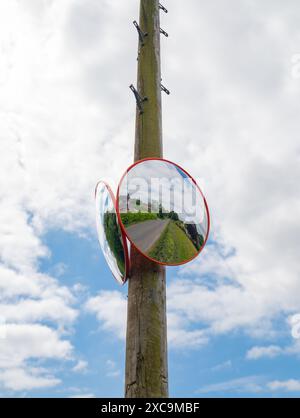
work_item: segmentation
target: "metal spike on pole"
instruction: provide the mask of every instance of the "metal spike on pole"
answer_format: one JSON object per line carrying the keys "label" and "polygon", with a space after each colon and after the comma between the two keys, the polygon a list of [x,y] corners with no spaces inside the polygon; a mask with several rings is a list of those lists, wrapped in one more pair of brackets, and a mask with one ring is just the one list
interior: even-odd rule
{"label": "metal spike on pole", "polygon": [[[167,337],[166,304],[166,276],[164,267],[148,260],[132,248],[131,253],[131,274],[128,283],[128,304],[126,348],[125,398],[139,398],[168,397]],[[140,8],[139,35],[147,33],[147,37],[142,39],[144,44],[139,53],[136,99],[147,97],[147,101],[143,102],[142,113],[140,106],[137,104],[136,121],[135,146],[134,161],[149,157],[162,157],[163,152],[162,141],[161,78],[160,47],[160,12],[162,8],[158,0],[140,0]]]}

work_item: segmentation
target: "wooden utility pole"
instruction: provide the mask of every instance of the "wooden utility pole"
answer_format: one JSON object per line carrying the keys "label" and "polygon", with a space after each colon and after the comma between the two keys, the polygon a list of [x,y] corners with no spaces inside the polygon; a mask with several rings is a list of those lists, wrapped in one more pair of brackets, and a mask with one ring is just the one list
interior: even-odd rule
{"label": "wooden utility pole", "polygon": [[[129,398],[146,397],[168,397],[167,337],[166,304],[166,281],[165,268],[148,260],[132,248],[131,255],[131,276],[128,282],[128,309],[126,347],[126,362],[125,397]],[[142,110],[137,106],[135,144],[135,161],[148,157],[162,157],[162,123],[161,100],[160,26],[160,11],[159,0],[140,0],[139,45],[137,92],[142,98],[147,97],[146,101],[142,102]]]}

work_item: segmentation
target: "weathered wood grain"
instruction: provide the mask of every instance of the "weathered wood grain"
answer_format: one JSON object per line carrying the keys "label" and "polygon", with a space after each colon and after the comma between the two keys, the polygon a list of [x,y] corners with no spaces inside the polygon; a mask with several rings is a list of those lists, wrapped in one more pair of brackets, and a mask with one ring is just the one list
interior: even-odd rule
{"label": "weathered wood grain", "polygon": [[[128,282],[128,311],[126,345],[126,360],[125,397],[129,398],[144,397],[168,397],[167,333],[166,308],[166,276],[164,267],[149,261],[132,248],[131,259],[132,267],[131,276]],[[162,157],[163,153],[162,144],[161,73],[160,50],[160,16],[158,0],[140,0],[140,20],[139,24],[143,32],[148,32],[144,47],[139,46],[138,73],[137,87],[142,97],[147,96],[148,100],[143,103],[144,113],[140,114],[137,108],[136,119],[135,150],[135,161],[148,157]]]}

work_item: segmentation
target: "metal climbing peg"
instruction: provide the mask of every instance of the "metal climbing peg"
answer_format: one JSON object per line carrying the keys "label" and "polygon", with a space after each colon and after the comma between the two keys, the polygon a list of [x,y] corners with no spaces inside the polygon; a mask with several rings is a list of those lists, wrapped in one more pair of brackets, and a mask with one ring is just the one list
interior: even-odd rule
{"label": "metal climbing peg", "polygon": [[168,95],[170,95],[170,91],[163,85],[161,83],[161,90],[167,94]]}
{"label": "metal climbing peg", "polygon": [[160,28],[160,33],[164,35],[166,37],[168,37],[169,36],[167,32]]}
{"label": "metal climbing peg", "polygon": [[148,35],[148,33],[144,33],[141,29],[137,22],[135,21],[133,21],[133,23],[137,30],[139,37],[139,41],[140,39],[141,46],[144,46],[145,42],[145,37],[149,36]]}
{"label": "metal climbing peg", "polygon": [[166,13],[168,13],[168,11],[163,5],[159,3],[159,8]]}
{"label": "metal climbing peg", "polygon": [[131,83],[130,87],[136,99],[136,103],[139,110],[139,113],[142,114],[144,113],[143,104],[144,102],[148,100],[148,98],[146,97],[142,97],[132,84]]}

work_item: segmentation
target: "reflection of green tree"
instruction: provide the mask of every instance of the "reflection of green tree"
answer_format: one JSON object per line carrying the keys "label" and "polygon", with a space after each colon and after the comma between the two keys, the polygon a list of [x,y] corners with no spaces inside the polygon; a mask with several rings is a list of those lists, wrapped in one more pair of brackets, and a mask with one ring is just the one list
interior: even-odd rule
{"label": "reflection of green tree", "polygon": [[158,218],[163,219],[164,217],[163,211],[162,204],[159,204],[159,209]]}
{"label": "reflection of green tree", "polygon": [[106,212],[104,216],[104,229],[106,238],[110,249],[116,259],[116,261],[121,273],[124,275],[125,273],[125,269],[124,250],[121,239],[121,235],[117,221],[116,214],[114,213]]}
{"label": "reflection of green tree", "polygon": [[172,211],[169,213],[169,218],[175,221],[179,221],[179,216],[176,212]]}
{"label": "reflection of green tree", "polygon": [[170,212],[163,211],[163,208],[161,204],[159,206],[158,218],[163,219],[171,219],[175,221],[177,221],[179,220],[179,216],[176,212],[172,211]]}

